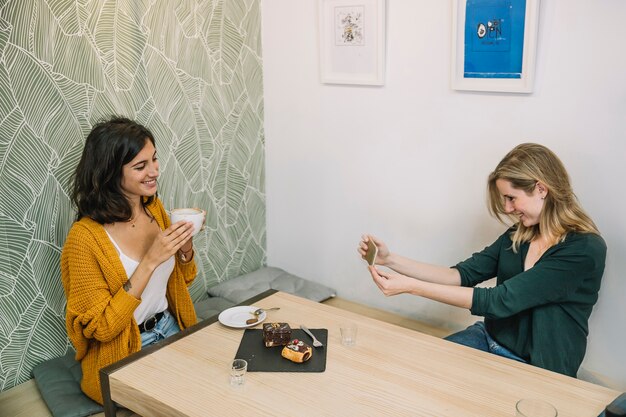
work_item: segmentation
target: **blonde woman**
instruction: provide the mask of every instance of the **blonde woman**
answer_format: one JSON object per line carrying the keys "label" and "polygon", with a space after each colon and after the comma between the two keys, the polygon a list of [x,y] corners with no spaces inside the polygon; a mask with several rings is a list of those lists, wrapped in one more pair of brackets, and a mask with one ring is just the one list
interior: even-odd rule
{"label": "blonde woman", "polygon": [[[489,209],[498,220],[511,219],[514,224],[491,245],[451,268],[422,263],[391,253],[383,241],[372,236],[363,236],[358,251],[364,257],[369,238],[378,246],[377,264],[388,268],[392,271],[369,267],[374,282],[386,296],[407,293],[468,309],[475,315],[483,316],[484,320],[448,337],[448,340],[574,377],[585,355],[589,316],[597,299],[605,264],[606,246],[591,218],[581,208],[571,187],[569,177],[562,163],[554,153],[542,145],[527,143],[516,147],[505,156],[488,178]],[[491,288],[477,288],[475,285],[497,276],[497,285]]]}

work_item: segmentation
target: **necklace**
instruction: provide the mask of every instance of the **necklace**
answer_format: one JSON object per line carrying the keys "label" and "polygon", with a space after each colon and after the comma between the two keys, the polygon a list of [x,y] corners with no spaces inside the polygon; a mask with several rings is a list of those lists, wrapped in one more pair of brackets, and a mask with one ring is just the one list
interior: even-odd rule
{"label": "necklace", "polygon": [[[137,220],[139,219],[139,216],[135,217],[137,218],[131,219],[129,220],[131,224],[131,228],[135,228]],[[150,216],[150,223],[153,223],[154,219],[154,217]]]}
{"label": "necklace", "polygon": [[138,212],[136,215],[132,217],[129,221],[131,225],[131,228],[135,228],[136,226],[136,224],[140,217],[140,215]]}

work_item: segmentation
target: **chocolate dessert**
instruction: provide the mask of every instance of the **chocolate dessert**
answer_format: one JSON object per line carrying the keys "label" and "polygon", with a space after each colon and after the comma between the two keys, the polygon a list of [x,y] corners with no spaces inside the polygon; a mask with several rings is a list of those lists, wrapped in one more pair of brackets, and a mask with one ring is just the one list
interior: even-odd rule
{"label": "chocolate dessert", "polygon": [[291,329],[288,323],[284,323],[265,323],[263,326],[263,340],[266,347],[269,347],[282,345],[286,345],[290,342],[291,336]]}

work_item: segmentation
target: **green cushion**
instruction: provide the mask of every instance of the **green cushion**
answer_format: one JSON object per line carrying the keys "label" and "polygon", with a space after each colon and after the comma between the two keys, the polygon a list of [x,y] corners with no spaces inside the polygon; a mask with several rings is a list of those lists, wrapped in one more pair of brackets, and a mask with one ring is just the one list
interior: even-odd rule
{"label": "green cushion", "polygon": [[219,314],[222,311],[235,305],[236,304],[232,302],[220,297],[211,297],[194,303],[195,312],[199,320],[204,320]]}
{"label": "green cushion", "polygon": [[318,302],[322,301],[335,296],[336,294],[335,290],[321,284],[311,281],[302,278],[275,267],[262,267],[256,271],[227,280],[211,287],[207,291],[213,297],[221,297],[238,304],[269,289],[274,289],[292,294]]}
{"label": "green cushion", "polygon": [[103,407],[85,395],[80,388],[80,382],[82,378],[81,364],[74,359],[75,353],[71,352],[64,356],[52,359],[41,363],[33,369],[33,375],[38,388],[46,404],[54,417],[81,417],[99,413],[103,411]]}

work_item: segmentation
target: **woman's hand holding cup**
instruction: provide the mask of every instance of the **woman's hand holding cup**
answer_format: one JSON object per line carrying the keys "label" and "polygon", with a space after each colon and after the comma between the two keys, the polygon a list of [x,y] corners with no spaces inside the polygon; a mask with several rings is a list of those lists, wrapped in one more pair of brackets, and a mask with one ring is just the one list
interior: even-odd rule
{"label": "woman's hand holding cup", "polygon": [[171,216],[170,216],[172,224],[176,223],[183,220],[189,222],[193,223],[193,231],[192,236],[194,236],[203,228],[205,221],[206,215],[206,211],[202,210],[198,208],[179,208],[171,211]]}
{"label": "woman's hand holding cup", "polygon": [[175,222],[168,228],[158,234],[157,235],[146,255],[147,261],[153,261],[154,268],[171,257],[187,243],[193,237],[194,226],[193,222],[183,221]]}

